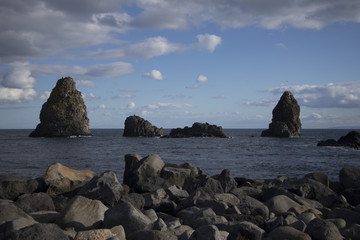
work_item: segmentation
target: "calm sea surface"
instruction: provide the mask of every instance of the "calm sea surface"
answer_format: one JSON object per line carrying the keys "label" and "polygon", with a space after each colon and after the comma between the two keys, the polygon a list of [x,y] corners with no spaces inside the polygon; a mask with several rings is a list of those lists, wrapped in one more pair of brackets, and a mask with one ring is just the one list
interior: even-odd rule
{"label": "calm sea surface", "polygon": [[333,180],[338,180],[338,173],[343,166],[355,166],[360,167],[360,151],[345,148],[323,147],[316,147],[318,141],[330,138],[337,139],[341,136],[345,135],[351,130],[303,130],[301,137],[284,139],[274,138],[260,138],[261,129],[224,129],[225,133],[232,138],[225,139],[207,138],[164,139],[158,138],[128,138],[122,137],[123,129],[92,129],[93,137],[67,138],[29,138],[28,135],[32,130],[0,130],[0,174],[12,174],[31,177],[39,177],[44,175],[48,166],[53,163],[58,162],[75,169],[90,169],[99,174],[108,170],[114,171],[122,183],[123,171],[125,166],[124,155],[130,153],[137,153],[144,157],[150,154],[157,153],[167,163],[180,163],[189,162],[201,168],[211,175],[218,174],[225,168],[230,169],[234,177],[259,178],[274,178],[278,176],[301,177],[310,172],[324,172]]}

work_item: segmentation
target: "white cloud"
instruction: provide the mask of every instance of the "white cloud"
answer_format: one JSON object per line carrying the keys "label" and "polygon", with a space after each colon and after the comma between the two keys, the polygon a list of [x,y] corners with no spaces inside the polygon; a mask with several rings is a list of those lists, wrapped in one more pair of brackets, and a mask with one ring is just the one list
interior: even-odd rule
{"label": "white cloud", "polygon": [[207,77],[203,75],[199,75],[197,78],[197,82],[200,83],[204,83],[208,81],[208,78]]}
{"label": "white cloud", "polygon": [[135,96],[131,94],[121,94],[117,95],[113,98],[118,99],[128,99],[135,98]]}
{"label": "white cloud", "polygon": [[136,106],[134,102],[130,102],[127,104],[127,108],[130,109],[130,110],[135,108],[135,106]]}
{"label": "white cloud", "polygon": [[222,40],[222,38],[218,36],[214,35],[206,34],[202,35],[200,33],[197,37],[199,43],[198,43],[200,48],[204,48],[210,51],[211,52],[213,52],[217,46],[221,44]]}
{"label": "white cloud", "polygon": [[44,91],[40,96],[39,98],[42,100],[47,100],[49,97],[51,93],[50,91]]}
{"label": "white cloud", "polygon": [[94,82],[93,82],[89,80],[78,80],[80,81],[76,81],[77,86],[82,86],[94,88],[96,87]]}
{"label": "white cloud", "polygon": [[143,77],[149,78],[160,81],[162,80],[166,80],[166,79],[159,70],[153,70],[150,72],[142,74]]}
{"label": "white cloud", "polygon": [[82,93],[82,96],[84,100],[97,100],[101,98],[94,95],[96,94],[92,93]]}
{"label": "white cloud", "polygon": [[31,72],[29,69],[29,63],[23,62],[15,62],[9,65],[13,68],[12,69],[9,73],[7,73],[2,81],[2,85],[5,87],[11,88],[26,89],[33,88],[34,83],[36,82],[35,78],[31,76]]}
{"label": "white cloud", "polygon": [[147,105],[146,108],[148,109],[155,110],[153,109],[166,108],[178,109],[183,108],[189,108],[193,106],[190,104],[171,103],[157,102],[159,103]]}
{"label": "white cloud", "polygon": [[106,105],[105,104],[101,104],[97,107],[100,109],[106,109]]}
{"label": "white cloud", "polygon": [[288,47],[283,43],[279,42],[280,43],[276,43],[275,46],[279,48],[284,48],[284,49]]}
{"label": "white cloud", "polygon": [[285,91],[291,91],[301,106],[305,106],[315,108],[360,108],[360,81],[356,81],[352,82],[348,82],[330,83],[326,85],[301,85],[289,86],[283,85],[279,87],[262,90],[265,92],[269,92],[275,95],[279,96]]}
{"label": "white cloud", "polygon": [[10,88],[0,87],[0,104],[11,102],[18,102],[18,103],[35,99],[37,96],[36,90],[27,88],[28,89]]}

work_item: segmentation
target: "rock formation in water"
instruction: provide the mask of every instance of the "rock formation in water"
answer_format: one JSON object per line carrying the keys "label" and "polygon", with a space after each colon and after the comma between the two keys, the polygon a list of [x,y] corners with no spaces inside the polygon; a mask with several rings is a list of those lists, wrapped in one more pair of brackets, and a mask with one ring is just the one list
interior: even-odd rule
{"label": "rock formation in water", "polygon": [[222,128],[221,126],[211,125],[208,123],[200,123],[196,122],[189,128],[190,127],[172,129],[169,135],[168,135],[164,137],[171,138],[178,138],[197,137],[210,137],[227,138],[226,134],[224,133]]}
{"label": "rock formation in water", "polygon": [[300,107],[297,102],[292,93],[286,90],[281,97],[275,108],[274,108],[272,113],[273,115],[272,121],[269,125],[269,129],[263,131],[261,135],[263,137],[285,137],[300,136],[301,134],[300,109]]}
{"label": "rock formation in water", "polygon": [[86,106],[84,102],[80,91],[76,90],[76,85],[74,81],[71,77],[66,77],[58,80],[48,99],[43,105],[40,114],[40,124],[38,124],[36,128],[30,135],[30,137],[64,137],[86,135],[84,136],[91,135],[89,128],[89,120],[87,116]]}
{"label": "rock formation in water", "polygon": [[360,133],[356,131],[351,131],[346,135],[339,138],[340,139],[336,141],[335,139],[329,139],[324,141],[320,141],[317,145],[318,146],[326,146],[345,147],[353,148],[359,150],[360,150]]}
{"label": "rock formation in water", "polygon": [[126,118],[125,123],[125,127],[124,131],[123,136],[128,137],[156,137],[164,135],[163,129],[152,125],[150,122],[138,116],[134,115],[135,116],[130,116]]}

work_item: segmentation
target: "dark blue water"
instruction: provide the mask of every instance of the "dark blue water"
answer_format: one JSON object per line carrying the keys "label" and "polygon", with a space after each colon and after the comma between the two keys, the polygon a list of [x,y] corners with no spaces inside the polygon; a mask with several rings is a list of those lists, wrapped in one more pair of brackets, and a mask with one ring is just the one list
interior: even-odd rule
{"label": "dark blue water", "polygon": [[44,175],[48,166],[53,163],[58,162],[75,169],[90,169],[99,174],[110,169],[116,173],[120,181],[122,181],[124,165],[124,155],[130,153],[136,153],[144,156],[155,153],[159,155],[165,162],[178,163],[189,162],[201,168],[211,175],[220,173],[222,169],[229,168],[234,176],[250,178],[274,178],[278,176],[301,177],[310,172],[325,172],[332,180],[338,180],[338,173],[343,166],[355,166],[360,167],[360,151],[345,148],[323,147],[316,147],[317,141],[332,138],[337,139],[351,130],[303,130],[301,137],[281,139],[277,138],[260,138],[261,129],[225,129],[226,134],[232,137],[227,139],[217,138],[196,138],[174,139],[148,138],[128,138],[122,137],[123,130],[117,129],[94,129],[92,137],[72,138],[29,138],[28,135],[32,130],[0,130],[0,174],[12,174],[31,177],[39,177]]}

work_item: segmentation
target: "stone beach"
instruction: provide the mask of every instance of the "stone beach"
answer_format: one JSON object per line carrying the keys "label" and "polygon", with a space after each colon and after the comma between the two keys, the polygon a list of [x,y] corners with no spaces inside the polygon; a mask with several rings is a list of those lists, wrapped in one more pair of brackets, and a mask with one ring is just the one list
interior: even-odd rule
{"label": "stone beach", "polygon": [[274,179],[248,179],[233,176],[228,169],[220,170],[218,175],[210,176],[199,168],[187,163],[179,164],[165,163],[157,153],[144,157],[137,154],[127,154],[125,158],[125,169],[122,184],[114,172],[108,171],[98,175],[90,170],[75,170],[58,163],[49,166],[48,170],[44,170],[44,176],[36,179],[9,175],[0,175],[0,239],[107,239],[118,240],[127,239],[131,240],[144,239],[194,239],[246,239],[250,240],[263,239],[360,239],[360,168],[348,167],[339,170],[339,181],[331,181],[324,173],[310,173],[302,178],[294,178],[290,176],[280,176]]}

